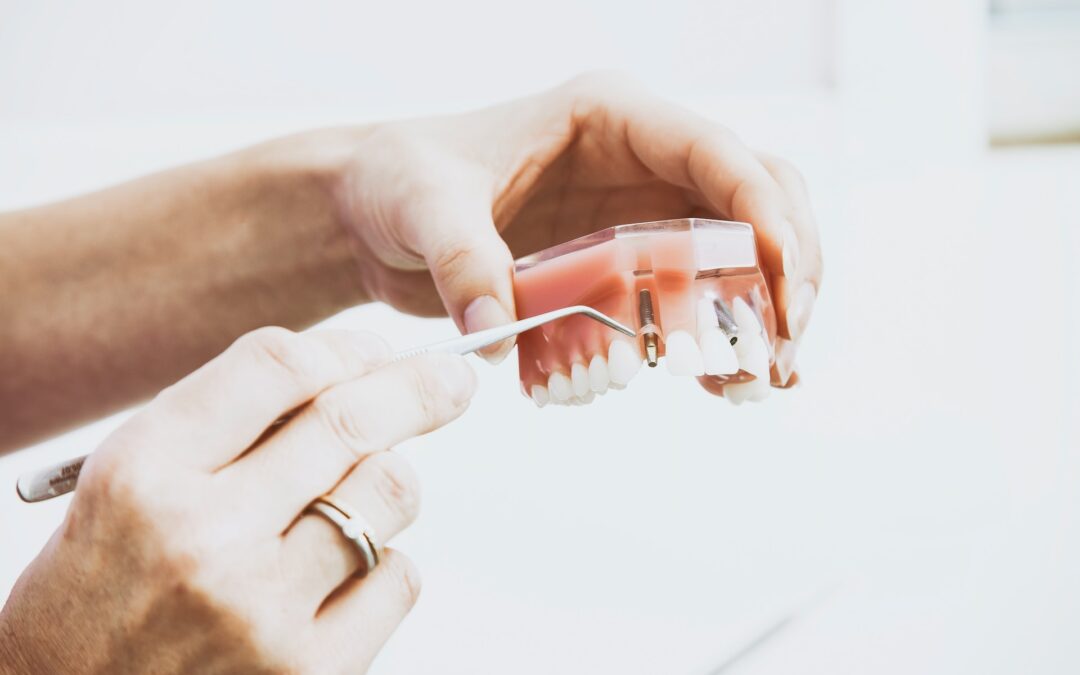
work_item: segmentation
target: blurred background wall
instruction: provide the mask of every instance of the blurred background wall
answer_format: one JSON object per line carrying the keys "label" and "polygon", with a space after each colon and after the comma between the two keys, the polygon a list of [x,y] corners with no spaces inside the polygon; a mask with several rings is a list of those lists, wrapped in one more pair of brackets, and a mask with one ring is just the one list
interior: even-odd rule
{"label": "blurred background wall", "polygon": [[659,7],[605,1],[526,3],[468,0],[459,3],[405,2],[316,2],[217,3],[114,2],[78,7],[65,2],[8,3],[3,23],[2,82],[18,96],[5,97],[4,112],[40,117],[160,115],[266,111],[326,111],[328,107],[364,117],[403,114],[417,109],[436,112],[522,94],[553,84],[587,68],[626,67],[648,81],[679,91],[718,87],[758,90],[823,88],[832,84],[833,2],[772,0],[757,3],[676,1]]}
{"label": "blurred background wall", "polygon": [[[28,2],[5,0],[0,5],[0,118],[63,131],[72,122],[157,137],[157,129],[212,122],[217,129],[232,124],[237,144],[288,128],[461,110],[543,89],[586,69],[614,68],[628,71],[655,88],[714,115],[762,146],[815,145],[872,158],[978,151],[990,142],[1066,141],[1080,136],[1080,94],[1074,80],[1080,47],[1080,4],[1075,0],[890,0],[868,3],[851,0],[679,0],[658,5],[607,1],[518,3],[472,0],[457,3],[340,1],[234,3],[113,1],[104,3]],[[757,127],[765,112],[772,123],[760,137]]]}
{"label": "blurred background wall", "polygon": [[5,1],[0,25],[0,80],[4,93],[0,114],[36,120],[120,120],[253,113],[338,115],[350,119],[450,110],[535,91],[588,68],[623,68],[661,89],[710,97],[738,93],[837,94],[874,99],[897,120],[907,117],[922,133],[948,119],[962,120],[964,136],[1017,140],[1075,139],[1080,123],[1074,75],[1080,40],[1077,0],[967,0],[861,3],[853,0],[675,1],[660,8],[600,0],[535,4],[470,0],[455,4],[416,2],[213,3],[113,2],[94,4]]}

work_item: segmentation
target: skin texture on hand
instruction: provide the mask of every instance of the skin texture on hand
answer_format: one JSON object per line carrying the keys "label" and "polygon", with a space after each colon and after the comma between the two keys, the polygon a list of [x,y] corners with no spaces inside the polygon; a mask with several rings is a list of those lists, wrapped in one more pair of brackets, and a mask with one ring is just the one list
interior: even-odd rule
{"label": "skin texture on hand", "polygon": [[[0,616],[0,673],[362,673],[417,598],[417,572],[402,554],[385,548],[379,565],[363,578],[356,574],[362,558],[337,528],[316,514],[301,515],[312,500],[327,492],[351,505],[368,521],[382,544],[413,521],[419,507],[416,479],[406,462],[388,449],[400,441],[442,426],[466,410],[476,378],[461,356],[429,355],[390,364],[391,349],[379,338],[365,333],[325,332],[297,335],[283,329],[262,329],[242,338],[217,358],[168,389],[114,433],[89,457],[64,523],[18,581]],[[292,411],[289,422],[268,432],[275,419]]]}
{"label": "skin texture on hand", "polygon": [[[731,131],[610,75],[588,75],[536,96],[463,115],[376,125],[346,166],[338,192],[345,218],[369,264],[365,265],[366,289],[374,297],[411,313],[438,314],[445,309],[465,332],[513,320],[512,259],[615,224],[684,217],[716,217],[750,222],[755,228],[776,305],[781,344],[777,352],[790,372],[796,345],[805,330],[822,276],[820,246],[803,179],[787,161],[746,148]],[[505,343],[488,354],[497,360],[513,345]]]}

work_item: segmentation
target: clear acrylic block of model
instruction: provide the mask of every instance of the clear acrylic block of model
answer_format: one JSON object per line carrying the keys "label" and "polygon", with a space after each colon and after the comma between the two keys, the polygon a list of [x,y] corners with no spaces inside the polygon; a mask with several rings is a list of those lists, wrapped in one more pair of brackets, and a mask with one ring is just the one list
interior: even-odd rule
{"label": "clear acrylic block of model", "polygon": [[588,305],[637,330],[637,339],[626,337],[584,317],[572,316],[523,333],[518,339],[519,370],[523,391],[539,403],[584,404],[611,388],[624,388],[643,365],[663,364],[672,375],[711,378],[731,400],[759,400],[768,396],[777,326],[769,290],[759,262],[753,228],[745,223],[700,219],[682,219],[615,226],[520,258],[515,265],[515,299],[518,318],[525,318],[570,305]]}

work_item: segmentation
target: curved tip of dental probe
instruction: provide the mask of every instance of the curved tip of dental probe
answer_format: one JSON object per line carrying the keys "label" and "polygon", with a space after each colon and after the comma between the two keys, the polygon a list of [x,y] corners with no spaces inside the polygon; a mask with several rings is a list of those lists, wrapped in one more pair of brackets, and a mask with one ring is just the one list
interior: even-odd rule
{"label": "curved tip of dental probe", "polygon": [[624,334],[630,337],[636,337],[636,333],[631,329],[603,313],[588,306],[580,305],[571,308],[574,313],[583,314],[606,325],[607,326]]}

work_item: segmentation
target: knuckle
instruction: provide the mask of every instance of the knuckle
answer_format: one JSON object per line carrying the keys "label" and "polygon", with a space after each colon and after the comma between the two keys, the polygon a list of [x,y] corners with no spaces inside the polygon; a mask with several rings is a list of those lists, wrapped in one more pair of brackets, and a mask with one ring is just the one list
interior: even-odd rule
{"label": "knuckle", "polygon": [[407,157],[420,151],[423,146],[414,132],[410,132],[407,126],[400,122],[386,122],[378,125],[370,136],[368,140],[386,151],[394,153],[398,157],[406,156]]}
{"label": "knuckle", "polygon": [[429,430],[439,425],[448,415],[450,397],[443,384],[434,365],[418,365],[429,359],[414,359],[418,364],[411,369],[412,386],[414,403],[425,426]]}
{"label": "knuckle", "polygon": [[280,327],[268,327],[258,329],[240,338],[241,345],[253,355],[257,362],[271,368],[280,370],[289,380],[302,382],[310,379],[314,368],[312,350],[308,348],[306,340],[301,335]]}
{"label": "knuckle", "polygon": [[390,511],[405,523],[411,523],[418,516],[420,505],[420,493],[419,482],[410,464],[401,456],[386,450],[369,459],[374,470],[373,486],[376,493]]}
{"label": "knuckle", "polygon": [[805,176],[794,164],[783,158],[778,157],[773,159],[771,168],[773,173],[784,186],[798,191],[798,194],[805,193],[807,186]]}
{"label": "knuckle", "polygon": [[742,145],[742,140],[738,134],[727,126],[714,122],[711,125],[711,134],[714,147],[720,150],[726,151],[733,147],[737,147]]}
{"label": "knuckle", "polygon": [[362,419],[355,405],[351,405],[343,396],[331,390],[316,398],[312,405],[312,409],[324,428],[350,452],[354,462],[359,460],[369,443],[370,435],[367,421]]}
{"label": "knuckle", "polygon": [[743,212],[749,210],[750,205],[754,204],[761,198],[760,193],[760,186],[751,181],[745,177],[739,177],[733,180],[732,185],[730,201],[730,207],[733,213]]}
{"label": "knuckle", "polygon": [[573,99],[600,102],[609,100],[620,94],[638,89],[642,86],[631,76],[623,71],[611,69],[598,69],[583,72],[568,80],[563,86],[563,90]]}
{"label": "knuckle", "polygon": [[421,589],[421,579],[418,571],[411,559],[396,550],[388,551],[381,565],[389,578],[391,591],[407,606],[413,606],[418,599]]}
{"label": "knuckle", "polygon": [[709,122],[707,128],[690,142],[685,155],[686,173],[700,185],[728,182],[737,185],[747,182],[748,177],[744,171],[736,175],[728,173],[722,162],[715,161],[717,158],[739,153],[743,145],[739,136],[729,128],[718,123]]}
{"label": "knuckle", "polygon": [[381,361],[391,357],[392,350],[388,342],[379,334],[369,331],[355,331],[350,333],[350,337],[355,347],[356,352],[371,360],[377,361]]}
{"label": "knuckle", "polygon": [[352,374],[363,374],[392,360],[393,352],[389,344],[378,334],[367,331],[335,331],[322,331],[310,334],[310,338],[322,341],[330,350],[335,358],[342,366],[342,372]]}
{"label": "knuckle", "polygon": [[445,279],[452,279],[467,272],[469,267],[468,262],[477,248],[472,242],[464,240],[449,241],[437,251],[432,261],[432,267]]}

